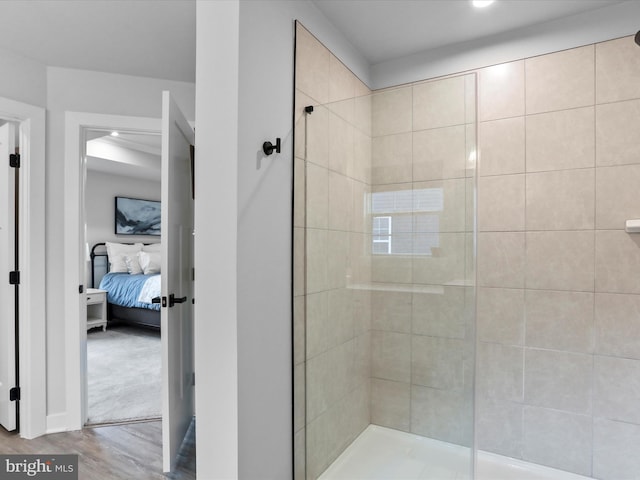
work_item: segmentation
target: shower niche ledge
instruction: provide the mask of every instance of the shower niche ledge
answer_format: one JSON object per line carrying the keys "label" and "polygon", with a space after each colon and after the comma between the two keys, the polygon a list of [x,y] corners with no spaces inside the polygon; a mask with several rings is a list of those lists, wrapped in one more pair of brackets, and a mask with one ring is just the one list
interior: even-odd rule
{"label": "shower niche ledge", "polygon": [[625,231],[628,233],[640,233],[640,219],[630,219],[632,220],[627,220],[625,224]]}

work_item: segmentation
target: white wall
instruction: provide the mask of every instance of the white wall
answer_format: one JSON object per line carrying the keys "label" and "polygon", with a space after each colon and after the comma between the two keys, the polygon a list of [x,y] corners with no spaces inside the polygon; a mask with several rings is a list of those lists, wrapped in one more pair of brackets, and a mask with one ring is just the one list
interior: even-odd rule
{"label": "white wall", "polygon": [[195,115],[195,85],[189,83],[55,67],[47,67],[47,133],[46,208],[47,224],[46,244],[46,264],[47,360],[48,370],[47,411],[48,417],[66,412],[65,386],[64,323],[64,288],[77,289],[77,285],[63,285],[61,280],[66,260],[62,254],[64,243],[64,163],[77,160],[64,158],[64,111],[72,111],[150,117],[161,117],[161,90],[171,90],[187,117],[193,119]]}
{"label": "white wall", "polygon": [[[204,321],[198,310],[198,298],[205,294],[210,304],[216,306],[215,314],[207,313],[206,332],[218,331],[227,337],[209,336],[207,352],[196,346],[198,438],[198,478],[230,478],[217,462],[237,461],[238,478],[285,479],[292,477],[292,355],[291,328],[292,142],[294,19],[300,20],[364,80],[368,80],[367,64],[310,1],[244,1],[210,2],[202,0],[198,2],[196,172],[209,178],[213,188],[196,188],[196,255],[203,262],[198,250],[199,238],[211,227],[202,225],[215,211],[211,206],[235,196],[235,186],[228,184],[237,178],[237,223],[225,214],[214,237],[203,236],[228,249],[213,252],[207,265],[198,264],[196,278],[196,322]],[[283,140],[283,153],[264,158],[260,147],[265,140],[274,141],[277,136]],[[228,285],[236,277],[235,258],[230,258],[237,234],[237,284]],[[217,141],[226,132],[226,142],[237,140],[235,152],[233,147]],[[223,365],[224,369],[211,368],[205,373],[197,367],[201,365]],[[233,340],[235,330],[237,334],[237,355],[226,341]],[[209,392],[207,412],[202,412],[205,391]],[[230,401],[237,395],[237,421]],[[237,319],[229,302],[235,300],[237,293]],[[222,458],[218,445],[225,445],[226,458]],[[227,268],[230,272],[227,284],[222,284]],[[237,361],[237,379],[230,378]],[[234,83],[240,88],[234,103]],[[233,66],[239,55],[239,71]],[[237,433],[239,443],[230,445]],[[239,31],[236,23],[239,4]],[[204,419],[220,419],[217,424]],[[239,51],[234,45],[239,37]]]}
{"label": "white wall", "polygon": [[45,65],[15,54],[6,50],[0,49],[0,65],[2,65],[2,75],[0,75],[0,96],[33,105],[44,107],[46,103],[46,69]]}
{"label": "white wall", "polygon": [[[91,170],[87,172],[85,203],[87,227],[87,240],[90,249],[95,243],[108,241],[115,242],[136,242],[151,243],[160,241],[158,236],[116,236],[114,232],[115,214],[115,204],[114,197],[122,196],[152,200],[160,200],[160,182],[140,179]],[[88,274],[86,285],[90,285],[90,266],[88,266]]]}
{"label": "white wall", "polygon": [[640,1],[628,1],[523,29],[508,32],[478,41],[466,42],[379,63],[371,67],[372,90],[470,70],[520,59],[545,54],[633,34],[640,28]]}

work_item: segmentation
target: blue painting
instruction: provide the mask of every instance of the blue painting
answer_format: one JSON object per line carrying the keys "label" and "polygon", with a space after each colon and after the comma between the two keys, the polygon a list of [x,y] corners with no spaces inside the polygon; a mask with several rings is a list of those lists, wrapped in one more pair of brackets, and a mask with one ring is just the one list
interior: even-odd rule
{"label": "blue painting", "polygon": [[139,199],[123,197],[115,197],[115,233],[129,235],[161,235],[161,202],[157,201]]}

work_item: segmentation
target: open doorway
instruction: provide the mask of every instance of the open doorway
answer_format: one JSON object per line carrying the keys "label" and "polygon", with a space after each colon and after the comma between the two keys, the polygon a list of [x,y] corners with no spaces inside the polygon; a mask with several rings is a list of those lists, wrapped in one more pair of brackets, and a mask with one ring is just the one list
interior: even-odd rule
{"label": "open doorway", "polygon": [[161,382],[160,304],[152,300],[160,297],[160,254],[161,138],[158,134],[99,129],[86,129],[85,134],[86,172],[84,202],[85,248],[88,254],[85,278],[87,306],[86,324],[87,336],[87,425],[93,425],[157,419],[162,416]]}

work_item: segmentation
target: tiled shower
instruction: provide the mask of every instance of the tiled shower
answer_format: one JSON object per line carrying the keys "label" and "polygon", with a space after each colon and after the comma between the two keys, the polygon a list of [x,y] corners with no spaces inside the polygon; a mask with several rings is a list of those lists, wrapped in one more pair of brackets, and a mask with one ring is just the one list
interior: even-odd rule
{"label": "tiled shower", "polygon": [[316,479],[370,423],[599,479],[614,480],[637,477],[640,467],[640,292],[640,237],[624,232],[625,219],[640,218],[640,49],[628,37],[380,91],[372,92],[302,26],[298,24],[296,59],[294,229],[294,410],[296,478]]}

